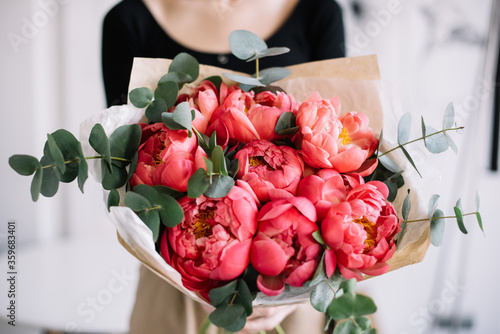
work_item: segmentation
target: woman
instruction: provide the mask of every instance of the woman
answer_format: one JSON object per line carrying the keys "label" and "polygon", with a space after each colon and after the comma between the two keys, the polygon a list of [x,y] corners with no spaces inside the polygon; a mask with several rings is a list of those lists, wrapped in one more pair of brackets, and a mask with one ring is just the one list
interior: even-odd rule
{"label": "woman", "polygon": [[[289,65],[344,56],[344,34],[341,10],[334,0],[138,0],[123,0],[108,13],[104,21],[103,30],[102,60],[104,81],[108,106],[126,103],[129,79],[134,57],[163,58],[172,58],[182,51],[192,55],[202,64],[222,67],[251,74],[254,70],[254,64],[241,61],[230,54],[228,36],[233,30],[242,29],[252,31],[265,40],[269,47],[285,46],[291,49],[288,54],[261,59],[260,68]],[[130,333],[157,333],[194,334],[209,312],[198,303],[191,300],[142,266],[136,302],[131,318]],[[283,321],[283,327],[287,334],[297,334],[307,332],[311,334],[323,333],[324,319],[322,314],[312,309],[310,305],[302,305]],[[246,334],[272,328],[296,307],[257,309],[245,328]]]}

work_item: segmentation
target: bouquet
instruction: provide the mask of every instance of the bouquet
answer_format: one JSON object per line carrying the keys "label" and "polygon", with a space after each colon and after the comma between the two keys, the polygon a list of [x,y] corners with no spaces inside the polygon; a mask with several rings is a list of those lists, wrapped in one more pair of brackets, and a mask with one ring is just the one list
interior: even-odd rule
{"label": "bouquet", "polygon": [[[48,135],[42,159],[24,155],[13,155],[8,162],[20,175],[34,175],[31,188],[32,199],[56,194],[59,183],[77,181],[82,191],[90,169],[106,191],[106,201],[121,244],[155,273],[192,298],[215,308],[208,318],[210,322],[230,332],[240,331],[256,306],[279,305],[309,300],[314,308],[326,314],[327,324],[336,333],[375,333],[367,316],[377,310],[370,297],[355,293],[356,282],[422,260],[429,243],[440,245],[446,216],[437,206],[438,195],[431,196],[426,210],[422,191],[412,194],[419,180],[403,176],[408,168],[418,169],[405,146],[421,139],[430,152],[437,153],[456,147],[448,132],[462,129],[454,125],[453,104],[446,109],[441,130],[436,130],[422,122],[422,137],[410,141],[411,115],[405,114],[397,123],[397,144],[388,149],[381,132],[382,104],[377,90],[361,81],[361,87],[344,82],[342,98],[334,94],[327,82],[340,73],[329,73],[328,61],[259,71],[258,59],[287,52],[288,48],[269,48],[258,36],[246,31],[234,31],[230,38],[232,53],[242,60],[257,62],[254,77],[226,71],[206,66],[202,66],[189,54],[180,54],[172,60],[136,61],[131,79],[130,104],[105,110],[84,122],[81,128],[82,143],[64,129]],[[375,57],[339,59],[348,75],[364,73],[361,78],[378,79]],[[459,227],[466,234],[464,215],[475,215],[482,230],[478,199],[474,213],[464,213],[460,199],[453,210]],[[357,103],[373,115],[344,109]],[[365,99],[353,93],[371,91]],[[161,72],[165,67],[169,71],[159,76],[149,74]]]}

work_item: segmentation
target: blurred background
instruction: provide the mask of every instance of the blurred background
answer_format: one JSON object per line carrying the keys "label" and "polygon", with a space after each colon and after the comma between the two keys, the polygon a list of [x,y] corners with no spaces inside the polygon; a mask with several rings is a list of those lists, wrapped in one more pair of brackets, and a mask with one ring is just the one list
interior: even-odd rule
{"label": "blurred background", "polygon": [[[114,227],[107,219],[99,185],[89,178],[83,196],[74,184],[63,186],[53,199],[41,198],[35,204],[31,201],[29,190],[31,178],[18,176],[8,165],[8,158],[14,154],[41,155],[47,134],[63,127],[77,135],[80,122],[105,107],[100,61],[101,26],[104,15],[118,0],[3,0],[0,4],[0,107],[2,115],[0,169],[1,186],[0,221],[0,333],[40,334],[49,332],[110,333],[125,333],[134,299],[138,262],[117,243]],[[453,135],[460,153],[447,152],[435,157],[416,144],[410,148],[418,166],[427,166],[439,183],[433,185],[441,196],[440,207],[449,216],[455,203],[461,197],[465,212],[473,211],[476,190],[480,195],[485,234],[481,232],[474,219],[466,219],[467,236],[460,234],[454,220],[448,220],[443,245],[437,249],[431,245],[423,262],[359,283],[359,289],[373,297],[378,307],[375,320],[380,333],[500,333],[500,291],[496,281],[500,273],[496,235],[500,234],[495,212],[500,202],[500,177],[497,171],[494,106],[499,35],[500,31],[498,1],[436,0],[338,0],[343,9],[346,32],[347,56],[377,54],[382,77],[399,103],[396,107],[413,114],[414,126],[412,138],[419,137],[420,115],[434,128],[439,128],[444,111],[449,102],[454,102],[457,123],[466,127],[462,133]],[[8,231],[16,231],[16,260],[14,269],[7,267]],[[9,325],[10,301],[9,291],[15,292],[15,327]]]}

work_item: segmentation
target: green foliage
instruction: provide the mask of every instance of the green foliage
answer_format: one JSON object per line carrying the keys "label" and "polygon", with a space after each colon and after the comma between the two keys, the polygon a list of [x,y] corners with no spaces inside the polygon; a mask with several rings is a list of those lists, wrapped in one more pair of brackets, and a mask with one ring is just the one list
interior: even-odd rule
{"label": "green foliage", "polygon": [[443,212],[439,209],[436,209],[433,214],[431,221],[430,231],[431,235],[431,242],[434,246],[439,247],[441,244],[444,236],[445,224],[444,216]]}
{"label": "green foliage", "polygon": [[15,170],[19,174],[25,176],[33,175],[41,166],[37,158],[27,155],[14,155],[9,158],[9,164],[11,168]]}
{"label": "green foliage", "polygon": [[253,297],[246,283],[242,278],[231,282],[224,286],[213,289],[209,292],[209,297],[212,304],[216,309],[209,315],[209,318],[212,323],[217,326],[232,332],[236,332],[242,329],[246,322],[246,318],[251,315],[253,311],[252,306]]}
{"label": "green foliage", "polygon": [[106,164],[109,170],[111,169],[111,151],[109,141],[107,136],[101,124],[97,123],[92,129],[89,138],[89,143],[94,150],[98,153],[102,155],[102,159]]}
{"label": "green foliage", "polygon": [[296,118],[293,112],[285,112],[280,115],[280,116],[276,124],[275,129],[275,133],[279,135],[294,135],[299,129],[299,128],[296,124]]}
{"label": "green foliage", "polygon": [[189,136],[191,136],[192,126],[192,121],[195,117],[194,113],[191,109],[188,102],[183,102],[176,106],[173,112],[166,112],[162,113],[161,117],[162,121],[169,129],[174,130],[187,130]]}
{"label": "green foliage", "polygon": [[129,98],[131,103],[136,107],[140,108],[144,108],[148,106],[151,102],[153,98],[154,95],[150,88],[145,87],[141,87],[139,88],[133,89],[129,94]]}
{"label": "green foliage", "polygon": [[461,203],[461,199],[458,199],[455,206],[454,205],[454,210],[457,222],[457,224],[460,230],[463,234],[467,234],[468,232],[464,224],[463,213],[462,205]]}
{"label": "green foliage", "polygon": [[117,190],[116,189],[112,189],[109,193],[107,203],[108,212],[110,208],[112,206],[118,206],[120,201],[120,196]]}
{"label": "green foliage", "polygon": [[178,78],[177,81],[179,83],[189,83],[194,81],[198,78],[199,74],[199,64],[196,58],[186,53],[180,53],[175,57],[174,57],[168,71],[169,75],[176,74]]}

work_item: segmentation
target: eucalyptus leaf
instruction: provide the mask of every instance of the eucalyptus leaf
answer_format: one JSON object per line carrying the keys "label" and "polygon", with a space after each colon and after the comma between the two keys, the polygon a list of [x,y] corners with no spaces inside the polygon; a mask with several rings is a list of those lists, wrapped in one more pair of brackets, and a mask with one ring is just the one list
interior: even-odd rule
{"label": "eucalyptus leaf", "polygon": [[420,177],[422,177],[422,176],[416,166],[413,160],[410,155],[404,147],[401,147],[401,149],[406,157],[410,163],[414,168],[416,170]]}
{"label": "eucalyptus leaf", "polygon": [[481,216],[479,212],[475,212],[475,214],[478,224],[480,228],[484,235],[484,232],[482,220]]}
{"label": "eucalyptus leaf", "polygon": [[151,102],[151,103],[147,108],[145,112],[145,115],[151,123],[158,123],[162,122],[162,114],[168,110],[167,105],[164,99],[160,98],[158,98]]}
{"label": "eucalyptus leaf", "polygon": [[78,187],[83,194],[84,190],[84,185],[85,183],[88,178],[88,164],[85,158],[83,156],[79,161],[78,175],[77,177]]}
{"label": "eucalyptus leaf", "polygon": [[461,199],[458,199],[458,200],[455,206],[454,205],[454,210],[457,222],[457,224],[460,230],[463,234],[467,234],[468,232],[465,226],[463,216],[463,211],[461,201]]}
{"label": "eucalyptus leaf", "polygon": [[177,100],[178,92],[179,92],[178,85],[176,82],[172,81],[167,81],[160,83],[155,90],[154,95],[155,99],[163,99],[165,102],[167,110],[171,107],[174,106]]}
{"label": "eucalyptus leaf", "polygon": [[225,176],[228,176],[227,168],[226,166],[224,154],[222,149],[220,146],[216,146],[213,150],[211,156],[211,160],[213,164],[213,169],[214,173],[219,174],[221,174]]}
{"label": "eucalyptus leaf", "polygon": [[361,328],[355,325],[352,319],[348,319],[336,324],[336,325],[334,329],[333,334],[359,334],[362,332]]}
{"label": "eucalyptus leaf", "polygon": [[103,188],[107,190],[117,189],[125,185],[128,179],[128,173],[125,167],[119,167],[112,163],[112,167],[109,172],[107,168],[104,161],[101,161],[102,179],[101,183]]}
{"label": "eucalyptus leaf", "polygon": [[375,304],[372,299],[366,296],[359,294],[349,293],[345,293],[339,297],[336,297],[329,306],[327,311],[330,316],[336,321],[348,318],[352,316],[361,316],[371,314],[376,312],[377,308]]}
{"label": "eucalyptus leaf", "polygon": [[133,191],[131,192],[127,192],[125,196],[124,201],[125,205],[130,208],[135,212],[138,212],[146,210],[152,208],[152,205],[148,199],[144,196],[139,193]]}
{"label": "eucalyptus leaf", "polygon": [[410,113],[405,113],[400,119],[398,125],[398,145],[402,145],[407,143],[409,139],[411,128],[411,122],[412,118]]}
{"label": "eucalyptus leaf", "polygon": [[404,221],[408,221],[409,215],[411,208],[411,202],[410,193],[410,189],[408,189],[408,193],[404,200],[402,208],[402,217]]}
{"label": "eucalyptus leaf", "polygon": [[174,121],[174,117],[173,112],[165,112],[161,114],[162,122],[171,130],[185,130],[185,128],[184,126],[179,124]]}
{"label": "eucalyptus leaf", "polygon": [[35,157],[28,155],[14,155],[9,158],[9,163],[10,167],[20,175],[27,176],[31,175],[36,172],[37,169],[41,167],[39,160]]}
{"label": "eucalyptus leaf", "polygon": [[386,155],[384,155],[379,157],[379,161],[382,166],[393,173],[397,173],[401,171],[403,171],[397,164]]}
{"label": "eucalyptus leaf", "polygon": [[298,131],[299,127],[296,126],[296,118],[293,112],[284,112],[279,117],[275,127],[275,133],[279,135],[292,135],[296,133]]}
{"label": "eucalyptus leaf", "polygon": [[[245,308],[241,305],[235,304],[230,305],[223,305],[216,308],[209,316],[210,321],[216,326],[225,328],[231,325],[239,319],[244,314],[246,318]],[[244,327],[242,326],[240,329]]]}
{"label": "eucalyptus leaf", "polygon": [[109,138],[110,151],[113,158],[119,158],[114,160],[113,160],[112,164],[123,168],[129,165],[139,148],[140,142],[142,136],[142,132],[141,127],[137,124],[132,124],[130,125],[124,125],[119,127],[113,132]]}
{"label": "eucalyptus leaf", "polygon": [[226,196],[235,184],[234,179],[231,177],[223,175],[215,175],[213,178],[213,182],[209,186],[207,190],[204,193],[205,196],[211,198],[221,198]]}
{"label": "eucalyptus leaf", "polygon": [[245,30],[236,30],[230,33],[229,40],[230,48],[233,55],[242,60],[248,60],[252,57],[262,52],[268,48],[266,43],[260,37],[253,33]]}
{"label": "eucalyptus leaf", "polygon": [[168,227],[173,227],[179,224],[182,220],[184,216],[184,212],[182,208],[176,200],[171,196],[165,192],[157,191],[161,188],[156,188],[145,184],[141,184],[134,187],[132,191],[141,195],[148,200],[152,208],[154,208],[159,214],[160,219],[163,224]]}
{"label": "eucalyptus leaf", "polygon": [[333,300],[335,296],[334,292],[325,280],[317,284],[311,292],[310,297],[310,301],[312,306],[318,311],[323,313],[327,312],[328,307]]}
{"label": "eucalyptus leaf", "polygon": [[144,87],[139,87],[141,88],[136,88],[131,91],[130,90],[129,97],[130,101],[135,107],[139,108],[143,108],[148,106],[151,102],[153,98],[153,93],[150,88]]}
{"label": "eucalyptus leaf", "polygon": [[259,72],[259,81],[266,86],[274,82],[278,81],[287,77],[291,75],[291,70],[288,69],[283,67],[275,67],[271,68],[268,68]]}
{"label": "eucalyptus leaf", "polygon": [[340,287],[344,292],[345,293],[354,293],[356,288],[357,283],[355,279],[344,280],[340,285]]}
{"label": "eucalyptus leaf", "polygon": [[[42,181],[40,193],[46,197],[53,197],[57,192],[59,187],[59,183],[60,173],[56,168],[53,167],[49,168],[45,168],[42,177]],[[51,165],[54,163],[51,157],[45,154],[40,161],[40,165]]]}
{"label": "eucalyptus leaf", "polygon": [[187,194],[189,198],[196,198],[201,196],[208,189],[210,185],[206,172],[203,168],[200,168],[188,179]]}
{"label": "eucalyptus leaf", "polygon": [[177,72],[169,72],[161,77],[158,83],[158,84],[162,84],[167,81],[172,81],[176,83],[177,83],[179,89],[186,83],[192,82],[193,78],[189,75],[185,73]]}
{"label": "eucalyptus leaf", "polygon": [[120,201],[120,197],[119,193],[116,189],[112,189],[109,193],[108,195],[107,206],[109,212],[111,206],[118,206]]}
{"label": "eucalyptus leaf", "polygon": [[174,57],[170,66],[169,67],[169,73],[176,72],[185,74],[192,78],[191,80],[186,82],[191,82],[197,79],[199,75],[199,64],[196,58],[187,53],[180,53]]}
{"label": "eucalyptus leaf", "polygon": [[36,202],[38,200],[41,189],[43,177],[43,174],[44,170],[43,170],[40,165],[39,168],[37,168],[32,180],[30,188],[31,196],[32,197],[32,201]]}
{"label": "eucalyptus leaf", "polygon": [[209,297],[210,301],[214,307],[218,307],[219,305],[228,304],[230,300],[234,294],[237,290],[238,284],[238,280],[234,280],[229,283],[223,286],[217,288],[211,289],[209,293]]}
{"label": "eucalyptus leaf", "polygon": [[441,244],[444,236],[445,224],[444,214],[440,209],[436,209],[432,217],[430,226],[431,242],[435,247],[439,247]]}
{"label": "eucalyptus leaf", "polygon": [[145,225],[149,227],[152,232],[153,236],[152,235],[154,243],[155,242],[157,241],[159,236],[160,222],[159,214],[157,211],[151,210],[144,210],[146,211],[141,211],[137,213],[138,217],[145,223]]}
{"label": "eucalyptus leaf", "polygon": [[56,165],[61,174],[64,174],[66,170],[66,165],[64,157],[62,153],[54,139],[54,138],[51,134],[47,134],[47,143],[50,153],[50,154]]}
{"label": "eucalyptus leaf", "polygon": [[428,207],[428,217],[430,221],[434,215],[434,213],[436,210],[438,205],[438,201],[440,197],[441,196],[437,194],[433,194],[429,200]]}
{"label": "eucalyptus leaf", "polygon": [[451,137],[445,132],[443,134],[449,145],[455,154],[458,154],[458,150],[457,146]]}
{"label": "eucalyptus leaf", "polygon": [[206,80],[209,81],[214,84],[218,92],[219,90],[220,92],[220,87],[222,83],[223,82],[222,77],[217,75],[218,76],[211,76],[207,78],[206,78],[202,81]]}
{"label": "eucalyptus leaf", "polygon": [[449,148],[449,144],[448,141],[444,135],[443,132],[439,132],[435,129],[429,126],[426,127],[426,132],[428,133],[428,137],[424,140],[425,145],[428,151],[434,154],[438,154],[444,152]]}
{"label": "eucalyptus leaf", "polygon": [[248,286],[244,280],[240,279],[236,282],[238,282],[237,287],[237,293],[234,302],[235,303],[243,306],[245,310],[246,314],[246,316],[250,316],[253,312],[253,308],[252,305],[253,299],[254,299],[250,290]]}
{"label": "eucalyptus leaf", "polygon": [[387,187],[389,191],[388,198],[387,196],[387,201],[392,202],[394,201],[397,196],[398,190],[397,184],[396,183],[389,180],[382,181]]}
{"label": "eucalyptus leaf", "polygon": [[191,107],[190,107],[188,102],[183,102],[176,106],[176,107],[173,112],[172,119],[173,121],[182,127],[190,132],[192,128],[192,120]]}
{"label": "eucalyptus leaf", "polygon": [[319,229],[312,233],[313,238],[320,244],[323,245],[325,245],[325,242],[321,234],[321,232]]}
{"label": "eucalyptus leaf", "polygon": [[367,317],[361,316],[357,316],[359,317],[355,317],[354,320],[362,330],[369,330],[371,327],[371,319]]}
{"label": "eucalyptus leaf", "polygon": [[443,121],[443,129],[447,129],[451,128],[454,124],[454,116],[455,118],[454,106],[452,102],[450,102],[447,107],[444,114]]}
{"label": "eucalyptus leaf", "polygon": [[246,76],[233,73],[223,73],[223,75],[229,79],[242,84],[252,86],[267,86],[264,84],[258,79],[254,77]]}
{"label": "eucalyptus leaf", "polygon": [[97,122],[92,129],[89,138],[89,143],[94,150],[98,153],[101,154],[109,169],[111,168],[111,155],[108,137],[107,136],[102,125]]}
{"label": "eucalyptus leaf", "polygon": [[246,61],[252,61],[261,58],[280,55],[290,52],[290,49],[286,47],[271,47],[273,48],[268,48],[264,50],[258,52],[253,56],[247,59]]}

